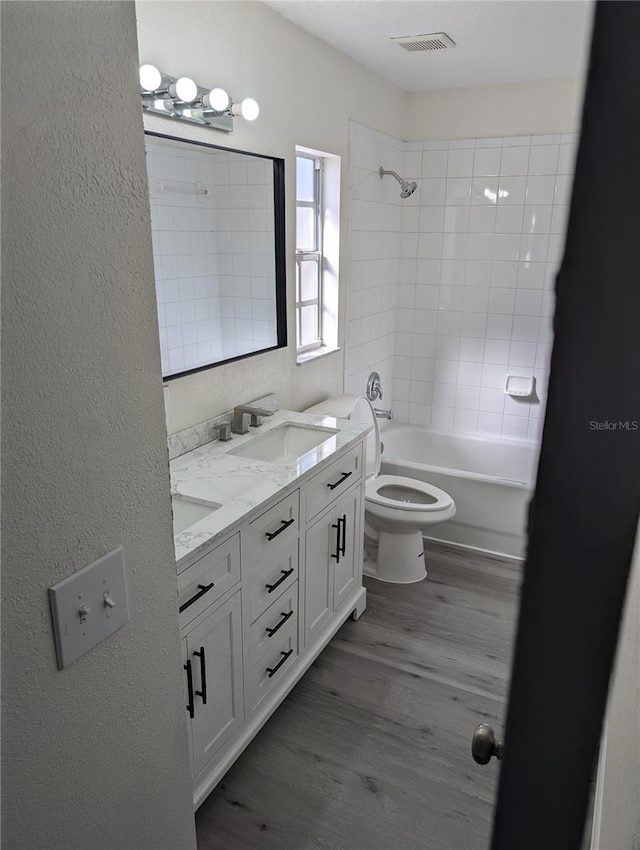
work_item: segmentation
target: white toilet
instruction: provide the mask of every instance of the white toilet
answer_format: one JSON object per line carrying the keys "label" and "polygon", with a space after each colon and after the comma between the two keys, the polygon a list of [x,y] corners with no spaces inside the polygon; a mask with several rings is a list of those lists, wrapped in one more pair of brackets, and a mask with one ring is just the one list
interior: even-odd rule
{"label": "white toilet", "polygon": [[327,400],[307,409],[306,413],[331,416],[373,425],[373,429],[367,436],[366,450],[365,521],[365,552],[364,573],[384,581],[398,583],[408,583],[420,581],[426,577],[423,542],[423,531],[436,524],[454,518],[456,511],[455,504],[449,495],[435,486],[412,478],[390,475],[380,475],[381,440],[376,416],[368,399],[352,395],[341,395]]}

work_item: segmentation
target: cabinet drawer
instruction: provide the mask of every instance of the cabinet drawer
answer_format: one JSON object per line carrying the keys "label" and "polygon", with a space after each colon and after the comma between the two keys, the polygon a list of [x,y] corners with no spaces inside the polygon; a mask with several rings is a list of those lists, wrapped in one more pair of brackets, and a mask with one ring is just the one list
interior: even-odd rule
{"label": "cabinet drawer", "polygon": [[284,591],[280,596],[253,624],[250,631],[250,663],[254,664],[270,647],[278,642],[281,634],[287,631],[293,622],[297,622],[298,614],[298,583],[296,582],[288,591]]}
{"label": "cabinet drawer", "polygon": [[335,461],[320,473],[311,479],[306,489],[306,518],[307,522],[323,510],[352,485],[362,477],[362,445],[358,445],[345,454],[342,458]]}
{"label": "cabinet drawer", "polygon": [[298,535],[300,526],[299,519],[299,491],[297,490],[252,521],[242,532],[242,547],[245,570],[252,571],[266,561],[271,559],[292,542]]}
{"label": "cabinet drawer", "polygon": [[281,637],[275,646],[269,648],[254,665],[250,668],[247,685],[247,697],[250,710],[254,709],[278,682],[294,662],[298,654],[298,629],[296,620]]}
{"label": "cabinet drawer", "polygon": [[185,570],[178,577],[178,601],[180,612],[180,626],[183,627],[193,620],[230,589],[240,580],[240,546],[239,533],[216,547]]}
{"label": "cabinet drawer", "polygon": [[299,541],[295,540],[275,561],[263,563],[256,570],[243,593],[247,593],[249,597],[250,613],[250,622],[252,623],[278,598],[279,594],[289,590],[298,579],[299,567]]}

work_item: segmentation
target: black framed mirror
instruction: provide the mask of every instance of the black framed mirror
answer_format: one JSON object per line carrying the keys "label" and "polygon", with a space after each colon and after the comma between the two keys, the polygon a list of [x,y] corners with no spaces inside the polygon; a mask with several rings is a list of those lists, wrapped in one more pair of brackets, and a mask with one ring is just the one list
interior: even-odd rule
{"label": "black framed mirror", "polygon": [[145,131],[153,248],[163,379],[168,380],[286,346],[287,342],[286,315],[284,188],[284,159],[277,158]]}

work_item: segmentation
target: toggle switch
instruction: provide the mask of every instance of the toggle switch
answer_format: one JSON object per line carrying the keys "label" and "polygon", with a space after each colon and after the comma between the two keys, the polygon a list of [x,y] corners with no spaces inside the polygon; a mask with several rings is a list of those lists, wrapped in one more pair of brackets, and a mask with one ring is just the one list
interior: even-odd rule
{"label": "toggle switch", "polygon": [[119,546],[91,564],[80,569],[50,588],[50,596],[58,666],[62,670],[128,622],[129,614],[125,577],[123,549]]}

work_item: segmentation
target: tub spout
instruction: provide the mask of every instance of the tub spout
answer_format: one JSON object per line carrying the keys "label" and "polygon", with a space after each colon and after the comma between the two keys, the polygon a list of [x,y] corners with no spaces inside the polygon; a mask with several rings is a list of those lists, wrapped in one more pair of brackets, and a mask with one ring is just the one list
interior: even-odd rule
{"label": "tub spout", "polygon": [[391,420],[393,415],[391,409],[378,409],[374,408],[374,412],[377,418],[385,418]]}

